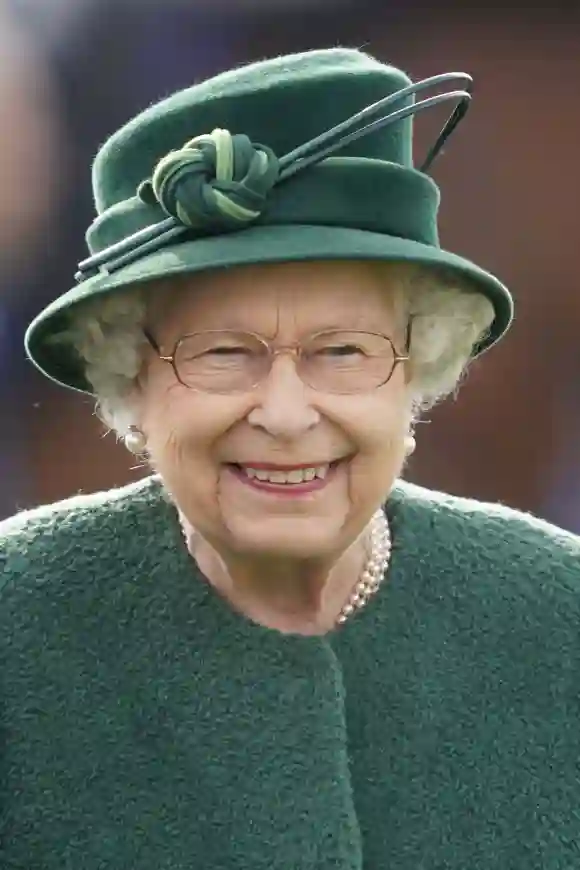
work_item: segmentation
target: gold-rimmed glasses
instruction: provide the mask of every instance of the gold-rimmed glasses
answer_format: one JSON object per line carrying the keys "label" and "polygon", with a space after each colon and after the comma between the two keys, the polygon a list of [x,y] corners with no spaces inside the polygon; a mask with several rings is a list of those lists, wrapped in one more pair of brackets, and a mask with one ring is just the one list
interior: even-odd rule
{"label": "gold-rimmed glasses", "polygon": [[183,336],[177,341],[171,353],[165,356],[149,332],[145,332],[145,336],[161,360],[171,365],[178,381],[184,386],[197,391],[225,394],[247,392],[256,388],[268,377],[275,357],[282,354],[290,354],[295,357],[297,374],[307,386],[321,392],[344,394],[353,394],[373,390],[389,382],[397,365],[408,360],[408,356],[398,353],[391,339],[383,334],[356,330],[326,330],[314,333],[290,346],[277,346],[256,333],[225,329],[191,333]]}

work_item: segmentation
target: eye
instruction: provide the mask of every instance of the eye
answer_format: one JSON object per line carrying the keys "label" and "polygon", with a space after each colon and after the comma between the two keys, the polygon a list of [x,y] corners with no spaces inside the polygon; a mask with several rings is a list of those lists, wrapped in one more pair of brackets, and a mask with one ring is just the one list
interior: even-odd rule
{"label": "eye", "polygon": [[342,357],[360,355],[366,355],[365,349],[362,346],[350,343],[348,344],[344,344],[332,343],[319,348],[315,351],[316,355],[335,357]]}
{"label": "eye", "polygon": [[212,345],[206,342],[197,344],[193,343],[182,345],[180,359],[185,362],[201,361],[212,362],[226,362],[239,361],[250,358],[255,354],[255,349],[246,345],[225,342]]}
{"label": "eye", "polygon": [[241,346],[234,346],[224,345],[218,346],[216,345],[205,350],[202,355],[212,355],[226,357],[231,356],[250,355],[254,352],[252,348]]}

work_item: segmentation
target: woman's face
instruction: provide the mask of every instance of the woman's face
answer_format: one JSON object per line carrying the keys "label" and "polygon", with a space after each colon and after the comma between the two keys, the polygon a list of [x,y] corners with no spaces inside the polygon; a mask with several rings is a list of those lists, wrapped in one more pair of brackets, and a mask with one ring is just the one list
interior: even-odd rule
{"label": "woman's face", "polygon": [[[343,551],[359,535],[401,471],[411,413],[404,363],[397,366],[388,384],[353,394],[336,394],[307,386],[298,375],[295,356],[285,351],[275,356],[270,372],[260,384],[237,393],[211,393],[188,388],[177,380],[171,365],[149,351],[139,386],[139,424],[146,436],[150,459],[187,521],[221,553],[316,558]],[[161,290],[151,309],[149,328],[163,354],[170,355],[178,339],[187,334],[208,330],[233,330],[260,334],[276,348],[287,348],[322,330],[357,330],[381,333],[392,339],[398,353],[405,354],[405,324],[398,321],[389,290],[401,272],[355,262],[313,262],[254,266],[208,273],[168,291]],[[320,469],[316,478],[295,484],[256,479],[306,467]],[[209,358],[218,371],[243,364],[241,351],[228,345]],[[322,350],[322,366],[339,367],[355,365],[350,349]]]}

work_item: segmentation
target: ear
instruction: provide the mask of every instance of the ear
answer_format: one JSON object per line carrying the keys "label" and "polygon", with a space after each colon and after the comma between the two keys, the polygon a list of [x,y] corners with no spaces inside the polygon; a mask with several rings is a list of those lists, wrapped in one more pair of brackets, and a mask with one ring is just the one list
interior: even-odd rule
{"label": "ear", "polygon": [[409,433],[405,438],[405,455],[408,459],[414,452],[416,448],[416,440],[413,434]]}
{"label": "ear", "polygon": [[144,387],[141,373],[135,379],[131,388],[126,394],[124,400],[124,413],[119,421],[117,429],[120,438],[130,452],[139,455],[144,452],[147,441],[147,437],[143,423]]}
{"label": "ear", "polygon": [[124,445],[129,452],[137,456],[143,456],[146,454],[147,440],[145,435],[137,426],[130,426],[123,438]]}

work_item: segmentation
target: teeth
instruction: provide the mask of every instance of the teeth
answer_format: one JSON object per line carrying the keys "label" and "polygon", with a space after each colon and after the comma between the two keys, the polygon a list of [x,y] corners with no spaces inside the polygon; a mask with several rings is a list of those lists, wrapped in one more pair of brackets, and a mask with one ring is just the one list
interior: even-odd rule
{"label": "teeth", "polygon": [[243,472],[250,478],[265,482],[269,482],[277,484],[297,484],[314,480],[315,478],[324,479],[329,471],[329,464],[321,466],[285,471],[257,469],[245,466],[242,467]]}

